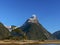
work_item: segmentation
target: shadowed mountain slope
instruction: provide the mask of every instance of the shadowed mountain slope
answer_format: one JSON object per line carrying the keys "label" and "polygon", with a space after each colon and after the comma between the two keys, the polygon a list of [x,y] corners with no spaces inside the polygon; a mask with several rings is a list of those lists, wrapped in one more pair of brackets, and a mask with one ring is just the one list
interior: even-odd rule
{"label": "shadowed mountain slope", "polygon": [[0,24],[0,39],[4,39],[7,38],[10,34],[9,30],[1,23]]}
{"label": "shadowed mountain slope", "polygon": [[60,31],[57,31],[52,34],[58,39],[60,39]]}

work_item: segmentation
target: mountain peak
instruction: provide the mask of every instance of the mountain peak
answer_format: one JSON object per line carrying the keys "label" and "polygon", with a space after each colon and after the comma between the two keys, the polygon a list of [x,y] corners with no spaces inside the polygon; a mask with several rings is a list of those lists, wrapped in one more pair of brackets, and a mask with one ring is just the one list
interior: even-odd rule
{"label": "mountain peak", "polygon": [[32,16],[33,18],[37,18],[37,17],[34,13]]}
{"label": "mountain peak", "polygon": [[51,40],[56,38],[52,36],[52,34],[47,31],[39,22],[36,16],[37,15],[32,15],[32,17],[31,17],[19,28],[22,29],[23,33],[24,31],[26,35],[28,40]]}
{"label": "mountain peak", "polygon": [[35,23],[37,23],[38,22],[37,17],[35,14],[33,15],[31,15],[33,16],[29,18],[28,22]]}

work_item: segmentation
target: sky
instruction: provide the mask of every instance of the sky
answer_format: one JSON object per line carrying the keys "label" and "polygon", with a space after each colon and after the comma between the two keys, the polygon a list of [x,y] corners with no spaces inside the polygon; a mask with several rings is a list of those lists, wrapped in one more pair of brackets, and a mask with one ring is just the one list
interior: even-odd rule
{"label": "sky", "polygon": [[34,14],[38,17],[39,22],[50,32],[52,33],[56,31],[60,30],[60,0],[0,0],[0,22],[4,23],[3,24],[8,26],[13,25],[20,26],[24,24],[24,22]]}

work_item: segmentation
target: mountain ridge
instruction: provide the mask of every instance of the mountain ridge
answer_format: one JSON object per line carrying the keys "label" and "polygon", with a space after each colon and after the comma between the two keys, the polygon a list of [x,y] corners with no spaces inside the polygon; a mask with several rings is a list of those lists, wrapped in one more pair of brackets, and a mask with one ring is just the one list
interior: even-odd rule
{"label": "mountain ridge", "polygon": [[[22,39],[23,40],[23,39],[27,39],[27,40],[54,40],[54,39],[57,39],[51,33],[47,31],[47,29],[44,28],[40,23],[38,20],[37,16],[36,15],[33,15],[33,16],[26,20],[26,22],[21,27],[17,27],[13,25],[9,27],[3,25],[2,23],[0,23],[0,31],[2,35],[0,36],[3,37],[3,34],[4,36],[7,36],[3,38],[6,38],[6,39],[14,39],[14,40],[16,39],[16,40],[21,40]],[[4,32],[4,33],[1,32]],[[9,30],[11,30],[9,31]],[[6,33],[4,34],[4,33]],[[7,34],[5,35],[5,34]],[[5,32],[4,31],[5,31]]]}

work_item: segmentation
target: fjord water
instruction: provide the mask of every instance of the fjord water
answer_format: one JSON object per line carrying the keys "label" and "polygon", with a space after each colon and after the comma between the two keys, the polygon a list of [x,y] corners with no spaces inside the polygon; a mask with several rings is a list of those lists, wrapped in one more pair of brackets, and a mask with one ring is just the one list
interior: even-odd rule
{"label": "fjord water", "polygon": [[38,44],[41,45],[60,45],[60,44]]}
{"label": "fjord water", "polygon": [[1,45],[60,45],[60,44],[15,44],[11,43],[13,44],[0,44]]}
{"label": "fjord water", "polygon": [[60,44],[23,44],[26,45],[60,45]]}

